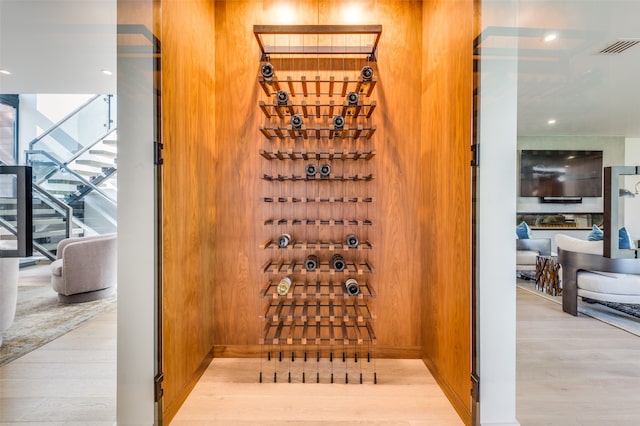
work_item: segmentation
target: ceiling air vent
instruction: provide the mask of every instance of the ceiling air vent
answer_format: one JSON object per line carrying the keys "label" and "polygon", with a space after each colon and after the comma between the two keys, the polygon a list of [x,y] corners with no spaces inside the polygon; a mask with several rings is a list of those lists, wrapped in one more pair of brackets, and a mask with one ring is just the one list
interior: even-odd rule
{"label": "ceiling air vent", "polygon": [[640,43],[640,39],[621,39],[614,42],[599,52],[601,54],[619,54],[632,47],[639,43]]}

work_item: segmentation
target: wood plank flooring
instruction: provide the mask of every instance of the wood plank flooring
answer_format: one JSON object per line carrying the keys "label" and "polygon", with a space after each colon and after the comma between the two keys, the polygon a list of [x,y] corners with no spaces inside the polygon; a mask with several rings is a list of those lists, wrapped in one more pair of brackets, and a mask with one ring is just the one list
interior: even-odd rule
{"label": "wood plank flooring", "polygon": [[[420,360],[376,360],[378,385],[371,384],[365,367],[363,386],[357,383],[358,369],[350,370],[350,384],[344,385],[344,369],[335,368],[336,384],[327,384],[325,370],[321,384],[309,383],[301,384],[299,370],[292,383],[286,383],[287,366],[279,367],[279,375],[285,382],[272,383],[273,364],[263,365],[264,383],[257,383],[259,360],[215,359],[175,418],[172,425],[315,425],[438,425],[461,424],[459,420]],[[563,313],[559,305],[523,290],[517,290],[517,415],[521,425],[640,425],[640,338],[586,316],[572,317]],[[116,359],[116,312],[111,312],[0,369],[0,425],[5,426],[80,426],[111,426],[115,423]],[[48,272],[38,274],[28,267],[20,272],[27,285],[48,285]],[[306,370],[315,381],[315,369]]]}
{"label": "wood plank flooring", "polygon": [[561,306],[522,289],[517,289],[517,417],[522,425],[577,425],[592,426],[640,425],[640,338],[634,335],[584,315],[574,317],[562,312]]}
{"label": "wood plank flooring", "polygon": [[378,384],[365,380],[359,385],[357,364],[350,361],[349,383],[345,385],[345,368],[341,358],[334,359],[334,372],[336,379],[333,385],[329,383],[329,364],[327,360],[321,360],[321,384],[316,383],[316,359],[308,361],[306,368],[307,375],[312,378],[311,383],[301,383],[300,365],[305,361],[298,359],[295,371],[296,383],[289,383],[286,375],[287,361],[283,362],[284,367],[279,374],[283,382],[273,383],[274,361],[263,366],[266,376],[272,382],[258,383],[259,359],[218,359],[213,361],[175,417],[171,425],[186,426],[225,425],[260,425],[264,426],[289,425],[383,425],[387,426],[424,425],[462,425],[462,422],[421,360],[376,360]]}

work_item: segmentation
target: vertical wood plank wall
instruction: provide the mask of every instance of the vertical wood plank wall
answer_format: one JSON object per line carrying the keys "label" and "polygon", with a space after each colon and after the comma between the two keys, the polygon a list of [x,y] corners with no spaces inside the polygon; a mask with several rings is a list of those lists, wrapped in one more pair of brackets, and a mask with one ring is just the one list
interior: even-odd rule
{"label": "vertical wood plank wall", "polygon": [[214,4],[208,0],[163,0],[161,14],[162,84],[162,123],[164,150],[163,185],[163,273],[163,314],[164,406],[165,420],[169,421],[175,414],[211,358],[214,339],[213,321],[214,309],[213,279],[215,275],[214,252],[216,245],[216,175],[213,171],[217,168],[215,122],[215,63]]}
{"label": "vertical wood plank wall", "polygon": [[[377,154],[371,166],[376,179],[366,185],[377,199],[369,209],[374,225],[367,235],[375,247],[368,256],[376,272],[369,278],[378,294],[373,306],[377,318],[375,326],[378,343],[376,351],[381,356],[420,357],[421,321],[419,296],[423,285],[421,264],[426,254],[420,251],[419,226],[419,186],[422,181],[419,157],[421,139],[420,96],[421,4],[417,2],[395,1],[376,1],[363,11],[366,23],[383,24],[377,75],[378,82],[375,93],[378,105],[372,121],[378,129],[373,139]],[[239,355],[256,346],[263,324],[257,319],[264,302],[257,294],[268,278],[259,270],[269,253],[257,248],[267,234],[263,224],[267,212],[259,200],[265,189],[259,178],[270,166],[258,154],[264,138],[258,129],[264,118],[257,105],[263,93],[256,81],[260,65],[257,46],[252,30],[253,24],[270,24],[271,2],[255,2],[218,2],[216,10],[216,133],[219,164],[217,168],[216,211],[220,226],[217,230],[214,273],[215,301],[215,332],[216,354]],[[323,24],[341,22],[344,2],[332,1],[313,2],[309,1],[293,1],[297,24]],[[334,74],[340,80],[344,74],[336,59]],[[318,72],[311,68],[307,74],[312,80]]]}
{"label": "vertical wood plank wall", "polygon": [[[194,1],[162,0],[164,168],[164,265],[165,413],[172,418],[215,348],[216,356],[255,356],[263,323],[258,318],[264,302],[258,294],[266,280],[260,269],[267,255],[257,247],[266,238],[263,222],[267,213],[258,200],[265,188],[259,177],[269,167],[258,153],[264,142],[258,126],[264,122],[257,104],[263,94],[256,81],[260,65],[257,45],[252,30],[253,24],[280,24],[273,1]],[[373,143],[377,153],[370,168],[376,177],[371,188],[377,200],[369,212],[374,225],[367,235],[375,247],[368,256],[376,271],[371,280],[378,294],[374,304],[378,356],[423,358],[465,421],[469,421],[470,359],[470,194],[469,153],[471,110],[471,22],[473,11],[472,0],[428,1],[377,0],[363,3],[360,24],[382,24],[375,96],[378,106],[372,119],[377,128]],[[330,0],[289,0],[297,24],[343,24],[345,2]]]}
{"label": "vertical wood plank wall", "polygon": [[424,283],[421,299],[423,310],[423,359],[462,418],[469,422],[471,417],[471,336],[470,332],[471,296],[471,213],[470,156],[472,107],[472,51],[474,7],[473,0],[433,0],[424,2],[423,26],[422,97],[423,102],[421,162],[423,169],[422,202],[420,216],[423,246],[426,256],[422,264]]}

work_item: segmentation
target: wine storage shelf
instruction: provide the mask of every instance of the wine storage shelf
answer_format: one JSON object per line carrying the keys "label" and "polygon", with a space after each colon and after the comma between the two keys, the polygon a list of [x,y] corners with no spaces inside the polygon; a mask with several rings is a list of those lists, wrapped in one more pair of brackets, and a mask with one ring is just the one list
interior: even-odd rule
{"label": "wine storage shelf", "polygon": [[374,298],[376,294],[373,289],[367,282],[359,282],[359,293],[353,297],[344,293],[344,286],[342,282],[327,281],[305,282],[293,282],[289,291],[286,295],[281,295],[277,293],[278,281],[268,281],[260,294],[263,297],[271,299],[291,299],[310,300],[322,298],[327,298],[331,299],[344,298],[359,300],[370,298]]}
{"label": "wine storage shelf", "polygon": [[[376,319],[371,308],[376,295],[371,285],[375,271],[367,258],[374,247],[365,228],[374,224],[367,216],[376,198],[363,192],[374,188],[375,166],[371,161],[377,153],[370,145],[377,129],[372,120],[378,102],[371,98],[378,83],[372,67],[381,26],[319,26],[260,26],[254,31],[263,55],[257,82],[265,98],[257,103],[264,120],[258,128],[263,140],[259,155],[264,159],[265,171],[258,175],[267,194],[261,194],[260,199],[267,218],[263,223],[268,234],[258,247],[263,250],[261,271],[268,276],[259,294],[265,301],[259,318],[264,324],[260,345],[290,345],[291,364],[300,344],[306,363],[307,353],[316,353],[320,364],[320,353],[327,354],[333,364],[333,345],[351,346],[350,351],[342,349],[343,363],[349,357],[344,354],[351,352],[356,363],[359,355],[366,353],[366,361],[370,362],[371,348],[376,342],[373,323]],[[336,76],[316,70],[310,75],[290,67],[284,80],[277,77],[278,69],[269,62],[269,55],[280,51],[278,47],[267,46],[267,42],[293,30],[293,34],[340,34],[348,28],[346,34],[368,34],[375,45],[356,49],[367,52],[367,62],[356,78],[356,70],[346,70],[347,76]],[[301,52],[324,52],[325,46],[300,46]],[[353,235],[357,244],[350,246],[342,238],[342,233]],[[286,237],[286,244],[279,245],[273,226]],[[295,238],[291,241],[288,227],[296,227]],[[332,48],[326,53],[330,55],[342,50]],[[335,265],[334,258],[338,258],[344,267]],[[268,361],[271,361],[271,349],[267,349]],[[300,161],[312,162],[301,168]],[[314,268],[309,266],[309,259],[313,259]],[[280,348],[280,363],[283,352]]]}
{"label": "wine storage shelf", "polygon": [[348,220],[340,219],[269,219],[264,222],[264,225],[271,226],[269,225],[288,226],[299,226],[303,225],[310,226],[370,226],[374,224],[371,220],[363,219],[365,220],[353,219]]}
{"label": "wine storage shelf", "polygon": [[323,96],[328,97],[344,97],[350,92],[362,93],[365,97],[370,97],[377,83],[376,77],[370,81],[366,81],[361,78],[355,79],[351,79],[347,76],[337,80],[333,75],[323,79],[320,75],[310,79],[304,76],[295,79],[291,76],[287,76],[285,81],[280,81],[277,76],[273,76],[270,80],[262,76],[258,76],[258,83],[263,90],[267,97],[275,96],[279,90],[288,90],[290,96],[294,97],[299,96],[307,97],[312,96],[319,97]]}
{"label": "wine storage shelf", "polygon": [[366,175],[360,176],[361,175],[347,176],[336,175],[325,177],[311,177],[296,175],[285,175],[271,176],[266,174],[261,178],[268,181],[306,181],[310,182],[319,181],[370,181],[374,179],[373,174]]}
{"label": "wine storage shelf", "polygon": [[373,150],[368,151],[342,152],[332,150],[324,152],[302,151],[295,151],[291,150],[285,151],[271,151],[261,150],[260,155],[268,160],[306,160],[304,161],[314,160],[319,161],[324,160],[328,161],[341,160],[369,160],[375,156],[376,152]]}
{"label": "wine storage shelf", "polygon": [[277,139],[290,141],[300,139],[362,139],[370,140],[376,130],[375,126],[368,127],[360,126],[353,128],[346,127],[340,131],[332,127],[303,127],[298,130],[289,126],[285,127],[267,127],[261,126],[260,130],[267,139],[272,140]]}
{"label": "wine storage shelf", "polygon": [[370,242],[366,241],[359,241],[358,247],[349,247],[346,243],[340,242],[301,242],[297,241],[292,243],[285,247],[280,247],[277,240],[272,240],[270,239],[260,244],[260,248],[265,249],[288,250],[324,250],[328,251],[343,250],[369,250],[373,248]]}
{"label": "wine storage shelf", "polygon": [[324,198],[318,197],[309,198],[305,197],[265,197],[261,199],[268,203],[276,202],[281,203],[371,203],[375,200],[371,197],[353,197],[349,198],[339,197],[328,197]]}
{"label": "wine storage shelf", "polygon": [[360,101],[356,104],[347,104],[337,105],[334,101],[330,101],[328,104],[317,101],[312,104],[308,104],[303,100],[300,104],[289,101],[285,104],[268,104],[261,100],[259,106],[266,118],[269,119],[276,116],[282,119],[288,117],[298,114],[306,118],[332,118],[337,114],[347,118],[352,118],[356,119],[361,116],[370,118],[378,104],[374,100],[369,104],[365,104]]}
{"label": "wine storage shelf", "polygon": [[287,261],[282,260],[275,262],[269,259],[262,268],[263,273],[284,274],[300,274],[304,275],[325,273],[328,274],[353,274],[362,275],[366,273],[374,273],[374,270],[368,262],[362,262],[356,263],[347,261],[343,271],[336,271],[331,267],[329,262],[320,262],[315,270],[311,271],[307,271],[304,266],[304,262],[295,260]]}
{"label": "wine storage shelf", "polygon": [[348,323],[312,322],[307,322],[300,324],[296,322],[279,321],[278,323],[267,322],[263,333],[265,337],[260,340],[260,344],[275,345],[285,344],[292,345],[320,345],[324,344],[335,345],[353,345],[376,344],[376,337],[371,322],[367,320],[361,323]]}
{"label": "wine storage shelf", "polygon": [[274,323],[278,323],[284,321],[291,323],[295,321],[298,324],[322,322],[327,320],[331,323],[341,324],[362,323],[373,318],[367,304],[348,303],[343,299],[340,301],[331,300],[322,302],[318,300],[314,302],[290,300],[280,300],[269,305],[261,319]]}

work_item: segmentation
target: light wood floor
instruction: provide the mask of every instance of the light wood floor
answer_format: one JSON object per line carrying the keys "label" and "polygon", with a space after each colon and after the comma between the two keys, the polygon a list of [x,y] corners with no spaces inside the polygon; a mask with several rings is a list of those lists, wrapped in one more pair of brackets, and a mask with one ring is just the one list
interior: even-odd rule
{"label": "light wood floor", "polygon": [[[640,425],[640,338],[585,316],[572,317],[561,312],[560,306],[523,290],[517,290],[517,415],[522,425]],[[350,384],[344,385],[343,370],[335,369],[337,384],[272,383],[273,364],[263,367],[265,384],[256,383],[259,360],[215,359],[175,418],[174,425],[273,425],[320,424],[331,424],[438,425],[461,424],[420,361],[412,360],[389,361],[376,360],[379,385],[367,384],[367,372],[365,368],[365,385],[357,384],[357,370],[350,374]],[[116,312],[111,312],[19,359],[0,368],[0,425],[111,426],[115,423],[116,331]],[[26,285],[38,285],[38,279],[48,284],[48,273],[41,274],[29,269],[20,271]],[[286,381],[285,371],[280,371],[278,375]]]}
{"label": "light wood floor", "polygon": [[640,425],[640,338],[634,335],[584,315],[574,317],[562,312],[561,306],[518,288],[517,293],[517,416],[522,425],[580,425],[589,426]]}
{"label": "light wood floor", "polygon": [[266,381],[258,384],[259,359],[215,359],[203,376],[171,424],[181,426],[228,425],[250,426],[303,425],[383,425],[387,426],[430,425],[459,425],[463,424],[421,360],[376,360],[378,383],[374,384],[369,379],[372,366],[364,362],[365,371],[363,384],[359,384],[359,364],[363,364],[361,359],[357,364],[349,360],[349,383],[345,385],[345,367],[341,359],[334,359],[334,384],[329,383],[329,361],[321,360],[321,384],[316,383],[316,360],[310,360],[305,367],[306,377],[310,377],[311,383],[301,383],[301,367],[304,362],[299,359],[294,362],[294,383],[288,383],[288,362],[284,360],[278,374],[283,382],[273,383],[274,361],[263,365]]}

